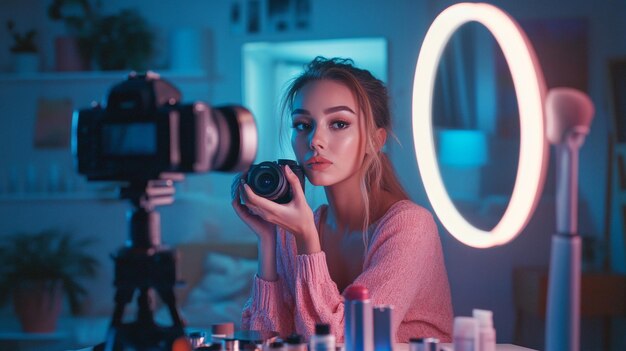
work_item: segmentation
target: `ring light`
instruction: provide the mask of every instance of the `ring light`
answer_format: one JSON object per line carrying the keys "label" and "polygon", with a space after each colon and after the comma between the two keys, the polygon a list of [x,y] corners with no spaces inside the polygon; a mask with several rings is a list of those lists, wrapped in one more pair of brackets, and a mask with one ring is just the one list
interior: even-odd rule
{"label": "ring light", "polygon": [[[424,39],[417,62],[414,79],[412,127],[416,157],[426,192],[435,212],[445,228],[460,241],[467,245],[479,248],[485,248],[504,244],[515,238],[527,224],[538,202],[544,183],[548,153],[548,147],[545,136],[543,103],[545,92],[545,85],[542,72],[530,43],[522,29],[508,14],[494,6],[482,3],[460,3],[447,8],[433,22]],[[445,46],[452,35],[461,25],[472,21],[479,22],[489,30],[501,48],[511,72],[517,98],[520,120],[520,147],[517,174],[510,201],[504,214],[496,226],[490,232],[476,228],[463,217],[454,205],[443,183],[437,160],[433,134],[432,111],[433,92],[438,65]]]}

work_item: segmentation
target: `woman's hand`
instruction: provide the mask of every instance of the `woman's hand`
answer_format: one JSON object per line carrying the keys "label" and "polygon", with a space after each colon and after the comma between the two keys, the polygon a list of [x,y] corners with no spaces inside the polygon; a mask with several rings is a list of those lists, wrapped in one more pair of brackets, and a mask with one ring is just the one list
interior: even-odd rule
{"label": "woman's hand", "polygon": [[292,200],[286,204],[279,204],[255,194],[247,184],[243,184],[240,188],[240,195],[243,205],[248,211],[247,215],[251,217],[255,216],[259,219],[266,223],[273,223],[292,233],[295,237],[298,250],[298,254],[306,254],[315,253],[321,251],[318,234],[314,221],[313,213],[306,200],[302,187],[298,178],[288,166],[284,166],[284,172],[292,190]]}
{"label": "woman's hand", "polygon": [[244,173],[239,175],[235,178],[231,187],[232,202],[231,203],[233,208],[239,217],[247,224],[249,228],[255,232],[260,241],[273,241],[276,230],[276,225],[267,221],[253,213],[254,212],[243,203],[245,203],[244,199],[245,195],[243,190],[247,174]]}
{"label": "woman's hand", "polygon": [[242,203],[244,196],[243,185],[245,182],[246,172],[235,178],[231,188],[232,199],[232,206],[237,214],[255,233],[259,239],[258,254],[258,276],[262,279],[268,281],[276,281],[278,278],[276,263],[276,225],[266,221],[252,212],[247,206]]}

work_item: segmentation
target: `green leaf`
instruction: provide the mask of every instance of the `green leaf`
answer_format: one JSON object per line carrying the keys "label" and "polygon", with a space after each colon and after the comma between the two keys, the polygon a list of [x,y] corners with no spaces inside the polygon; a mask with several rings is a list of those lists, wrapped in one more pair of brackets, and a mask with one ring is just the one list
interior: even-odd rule
{"label": "green leaf", "polygon": [[80,280],[96,277],[98,271],[99,263],[97,259],[90,254],[88,250],[96,241],[91,238],[76,238],[70,233],[49,229],[34,233],[18,233],[6,236],[0,244],[0,305],[6,304],[13,291],[14,287],[25,281],[61,281],[73,313],[79,312],[80,299],[87,293]]}

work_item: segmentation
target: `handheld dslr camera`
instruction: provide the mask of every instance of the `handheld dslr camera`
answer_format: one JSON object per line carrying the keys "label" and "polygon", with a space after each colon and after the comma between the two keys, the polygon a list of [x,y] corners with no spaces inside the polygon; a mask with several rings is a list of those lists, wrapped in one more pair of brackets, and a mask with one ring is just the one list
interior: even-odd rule
{"label": "handheld dslr camera", "polygon": [[297,175],[303,190],[305,186],[304,177],[304,172],[301,166],[298,165],[296,161],[290,160],[280,159],[277,161],[266,161],[251,166],[247,175],[247,182],[251,189],[258,195],[280,204],[289,203],[293,197],[292,190],[283,170],[283,166],[287,165]]}
{"label": "handheld dslr camera", "polygon": [[150,71],[143,76],[132,72],[127,79],[111,88],[105,109],[99,105],[78,111],[73,117],[72,148],[79,173],[86,175],[89,180],[113,180],[158,179],[162,172],[179,172],[183,173],[206,172],[211,170],[226,171],[243,171],[252,163],[256,155],[257,141],[256,128],[252,114],[242,106],[226,106],[213,108],[202,102],[194,102],[190,104],[181,104],[181,93],[172,85]]}

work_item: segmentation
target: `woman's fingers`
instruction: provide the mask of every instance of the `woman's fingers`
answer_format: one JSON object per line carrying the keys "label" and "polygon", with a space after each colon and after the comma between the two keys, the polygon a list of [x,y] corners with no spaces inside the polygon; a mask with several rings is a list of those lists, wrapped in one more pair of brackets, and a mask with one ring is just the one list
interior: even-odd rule
{"label": "woman's fingers", "polygon": [[290,185],[292,193],[293,199],[299,201],[305,199],[304,190],[297,175],[294,173],[288,165],[284,165],[284,172]]}
{"label": "woman's fingers", "polygon": [[239,189],[242,183],[245,182],[245,178],[247,173],[239,173],[234,177],[233,182],[231,186],[231,194],[232,198],[238,197],[239,191]]}
{"label": "woman's fingers", "polygon": [[233,208],[239,217],[245,220],[249,220],[252,219],[252,215],[254,215],[254,213],[249,207],[242,204],[241,200],[238,195],[237,197],[233,198],[232,203],[231,203]]}
{"label": "woman's fingers", "polygon": [[244,183],[242,184],[243,192],[244,196],[245,194],[245,204],[251,203],[252,205],[266,207],[270,206],[275,203],[274,202],[258,195],[252,190],[248,184]]}
{"label": "woman's fingers", "polygon": [[274,222],[278,216],[276,214],[280,213],[282,206],[272,201],[258,195],[252,190],[248,184],[243,184],[243,196],[244,204],[249,208],[257,215],[268,221]]}
{"label": "woman's fingers", "polygon": [[232,206],[238,216],[260,237],[265,237],[271,235],[275,230],[274,224],[270,223],[266,221],[256,213],[259,211],[254,207],[247,206],[241,203],[239,196],[238,196],[232,200]]}
{"label": "woman's fingers", "polygon": [[236,210],[238,215],[250,225],[256,228],[263,223],[276,225],[280,226],[293,233],[302,233],[310,226],[302,220],[311,217],[312,221],[312,212],[306,201],[300,180],[296,174],[287,166],[283,171],[292,190],[293,199],[290,203],[284,204],[279,204],[266,198],[256,194],[251,188],[242,178],[240,184],[234,192],[235,197],[241,201],[237,203],[233,202],[233,206]]}
{"label": "woman's fingers", "polygon": [[246,220],[250,220],[254,219],[253,216],[258,216],[257,212],[254,207],[247,199],[247,194],[242,190],[244,185],[242,178],[236,182],[237,186],[233,186],[233,198],[231,204],[234,209],[239,217]]}

